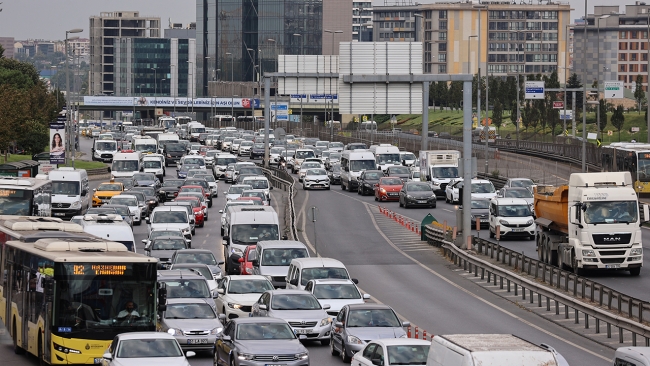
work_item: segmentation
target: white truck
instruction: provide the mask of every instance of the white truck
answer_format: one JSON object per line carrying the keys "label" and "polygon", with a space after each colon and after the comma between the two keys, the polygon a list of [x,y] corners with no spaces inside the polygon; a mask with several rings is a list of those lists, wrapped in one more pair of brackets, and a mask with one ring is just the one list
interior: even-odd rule
{"label": "white truck", "polygon": [[452,179],[459,178],[458,166],[461,155],[459,151],[453,150],[431,150],[427,151],[420,151],[419,159],[420,167],[420,179],[430,183],[437,197],[445,197],[446,193],[446,187]]}
{"label": "white truck", "polygon": [[199,135],[206,132],[206,129],[204,125],[198,122],[194,121],[189,123],[188,123],[186,127],[187,135],[190,141],[193,142],[198,142]]}
{"label": "white truck", "polygon": [[[538,186],[534,195],[534,210],[537,224],[536,239],[539,260],[562,268],[569,267],[578,275],[587,269],[599,269],[628,270],[633,277],[639,275],[643,262],[641,223],[650,219],[650,211],[647,203],[640,206],[633,184],[630,172],[601,172],[599,173],[572,173],[569,179],[569,184],[558,187]],[[640,215],[640,207],[643,214],[643,221]]]}
{"label": "white truck", "polygon": [[390,166],[398,165],[402,165],[400,158],[400,151],[398,147],[390,144],[380,144],[371,146],[369,150],[375,155],[376,161],[376,168],[383,171],[385,173]]}
{"label": "white truck", "polygon": [[458,334],[454,335],[437,335],[432,339],[426,363],[427,366],[501,366],[505,365],[514,366],[543,365],[548,366],[568,366],[566,359],[553,348],[545,344],[537,345],[510,334]]}

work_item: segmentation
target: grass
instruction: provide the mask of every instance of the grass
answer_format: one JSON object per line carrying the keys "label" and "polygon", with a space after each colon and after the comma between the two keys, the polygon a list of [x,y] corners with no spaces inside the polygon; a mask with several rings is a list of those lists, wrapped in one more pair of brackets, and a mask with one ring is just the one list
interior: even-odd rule
{"label": "grass", "polygon": [[[106,166],[106,164],[99,162],[85,161],[79,160],[75,160],[75,168],[82,169],[93,169],[102,168]],[[21,155],[11,154],[7,160],[7,162],[16,162],[26,160],[32,160],[32,155]],[[5,164],[4,155],[0,155],[0,163]]]}
{"label": "grass", "polygon": [[[429,114],[429,131],[448,132],[453,135],[462,135],[463,111],[436,110],[430,109]],[[620,141],[627,141],[634,139],[638,142],[647,142],[647,123],[644,113],[630,112],[625,114],[625,123],[620,132]],[[404,131],[414,130],[421,131],[422,115],[405,115],[397,115],[397,126]],[[521,127],[520,132],[521,138],[525,139],[546,140],[551,141],[551,128],[542,129],[538,127],[537,129],[530,128],[527,130]],[[516,127],[511,121],[509,112],[504,110],[503,117],[504,122],[498,133],[504,137],[509,133],[513,139],[516,132]],[[619,141],[618,131],[609,122],[604,129],[602,136],[603,144]],[[597,132],[595,113],[587,113],[587,132]],[[577,135],[582,137],[582,118],[576,122]],[[389,121],[378,125],[379,130],[392,128]],[[563,122],[559,122],[555,129],[555,135],[560,134],[563,126]],[[631,133],[631,127],[639,127],[639,132]],[[567,121],[567,128],[570,134],[572,121]],[[608,121],[610,121],[612,113],[608,112]],[[612,131],[612,135],[608,136],[606,131]]]}

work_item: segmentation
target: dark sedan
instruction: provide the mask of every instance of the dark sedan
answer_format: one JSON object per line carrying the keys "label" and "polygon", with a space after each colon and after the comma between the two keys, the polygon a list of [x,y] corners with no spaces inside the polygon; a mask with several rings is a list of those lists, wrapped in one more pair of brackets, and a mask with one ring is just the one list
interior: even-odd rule
{"label": "dark sedan", "polygon": [[437,200],[432,188],[428,183],[422,182],[406,182],[402,187],[399,193],[399,206],[407,208],[413,206],[424,206],[432,208],[435,208]]}
{"label": "dark sedan", "polygon": [[151,187],[157,190],[160,188],[160,182],[158,178],[152,173],[137,173],[133,175],[133,177],[136,186]]}
{"label": "dark sedan", "polygon": [[141,192],[145,195],[146,203],[150,213],[159,203],[159,199],[157,193],[153,187],[144,186],[146,187],[135,187],[129,191],[129,194],[135,192]]}
{"label": "dark sedan", "polygon": [[250,159],[263,158],[265,153],[264,143],[255,143],[251,149],[250,155]]}
{"label": "dark sedan", "polygon": [[184,180],[182,179],[166,179],[163,183],[161,187],[158,192],[159,201],[162,202],[173,200],[176,196],[180,188],[183,184]]}
{"label": "dark sedan", "polygon": [[341,169],[340,165],[334,165],[328,172],[328,176],[330,180],[330,184],[333,184],[340,185],[341,181]]}
{"label": "dark sedan", "polygon": [[386,173],[387,176],[398,177],[404,182],[405,182],[409,179],[410,175],[411,172],[409,167],[403,166],[389,166]]}
{"label": "dark sedan", "polygon": [[359,195],[373,194],[375,186],[379,182],[380,178],[384,176],[384,173],[380,170],[368,170],[360,174],[358,181],[359,187],[357,191]]}
{"label": "dark sedan", "polygon": [[200,169],[200,165],[190,164],[183,164],[177,171],[177,178],[182,179],[183,179],[187,178],[188,172],[191,169]]}
{"label": "dark sedan", "polygon": [[472,228],[475,228],[477,218],[480,221],[480,225],[481,229],[485,229],[489,228],[489,210],[490,200],[482,198],[475,198],[471,200],[471,224]]}

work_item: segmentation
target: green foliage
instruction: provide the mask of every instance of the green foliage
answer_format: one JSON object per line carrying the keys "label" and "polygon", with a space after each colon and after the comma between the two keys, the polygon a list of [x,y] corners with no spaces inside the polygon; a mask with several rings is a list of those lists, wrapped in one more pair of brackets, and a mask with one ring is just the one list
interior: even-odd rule
{"label": "green foliage", "polygon": [[[582,88],[583,86],[581,81],[577,74],[573,73],[567,81],[567,89],[576,88]],[[582,109],[583,103],[583,92],[576,92],[576,107],[575,105],[576,112]],[[572,102],[572,92],[568,92],[567,99],[567,105],[570,107],[566,109],[570,109],[573,107]]]}
{"label": "green foliage", "polygon": [[34,120],[30,120],[23,123],[20,127],[21,130],[17,141],[18,145],[22,147],[27,151],[31,152],[31,154],[36,154],[44,151],[49,141],[49,128],[44,124]]}
{"label": "green foliage", "polygon": [[3,47],[2,46],[1,44],[0,47],[0,58],[3,58],[4,56],[4,51],[5,51]]}
{"label": "green foliage", "polygon": [[636,79],[636,87],[634,93],[635,100],[637,101],[639,113],[640,114],[641,105],[643,101],[645,98],[645,91],[644,93],[642,82],[643,84],[643,76],[639,74]]}
{"label": "green foliage", "polygon": [[611,118],[611,122],[614,127],[618,132],[619,138],[619,142],[620,140],[620,132],[623,126],[625,121],[625,117],[623,111],[623,107],[622,105],[618,105]]}
{"label": "green foliage", "polygon": [[492,112],[492,121],[493,125],[497,128],[497,131],[500,131],[500,129],[503,123],[503,106],[498,98],[494,103],[494,106]]}
{"label": "green foliage", "polygon": [[607,104],[604,99],[600,99],[599,102],[600,119],[600,123],[598,127],[600,131],[603,131],[608,122],[608,117],[607,113],[608,109]]}

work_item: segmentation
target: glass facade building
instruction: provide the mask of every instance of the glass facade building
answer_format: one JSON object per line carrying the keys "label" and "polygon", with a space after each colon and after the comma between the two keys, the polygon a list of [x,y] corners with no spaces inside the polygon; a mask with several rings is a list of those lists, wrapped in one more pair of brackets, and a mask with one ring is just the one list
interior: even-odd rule
{"label": "glass facade building", "polygon": [[190,87],[190,65],[188,61],[195,59],[192,54],[194,40],[188,39],[140,38],[121,38],[117,40],[116,55],[116,70],[115,75],[116,85],[115,96],[151,96],[155,95],[162,96],[173,96],[186,97]]}
{"label": "glass facade building", "polygon": [[197,82],[196,91],[199,96],[207,96],[208,82],[218,80],[240,82],[256,82],[260,80],[260,74],[277,71],[277,54],[296,55],[300,54],[313,55],[321,54],[323,47],[323,0],[252,0],[248,1],[234,0],[197,0],[196,77]]}

